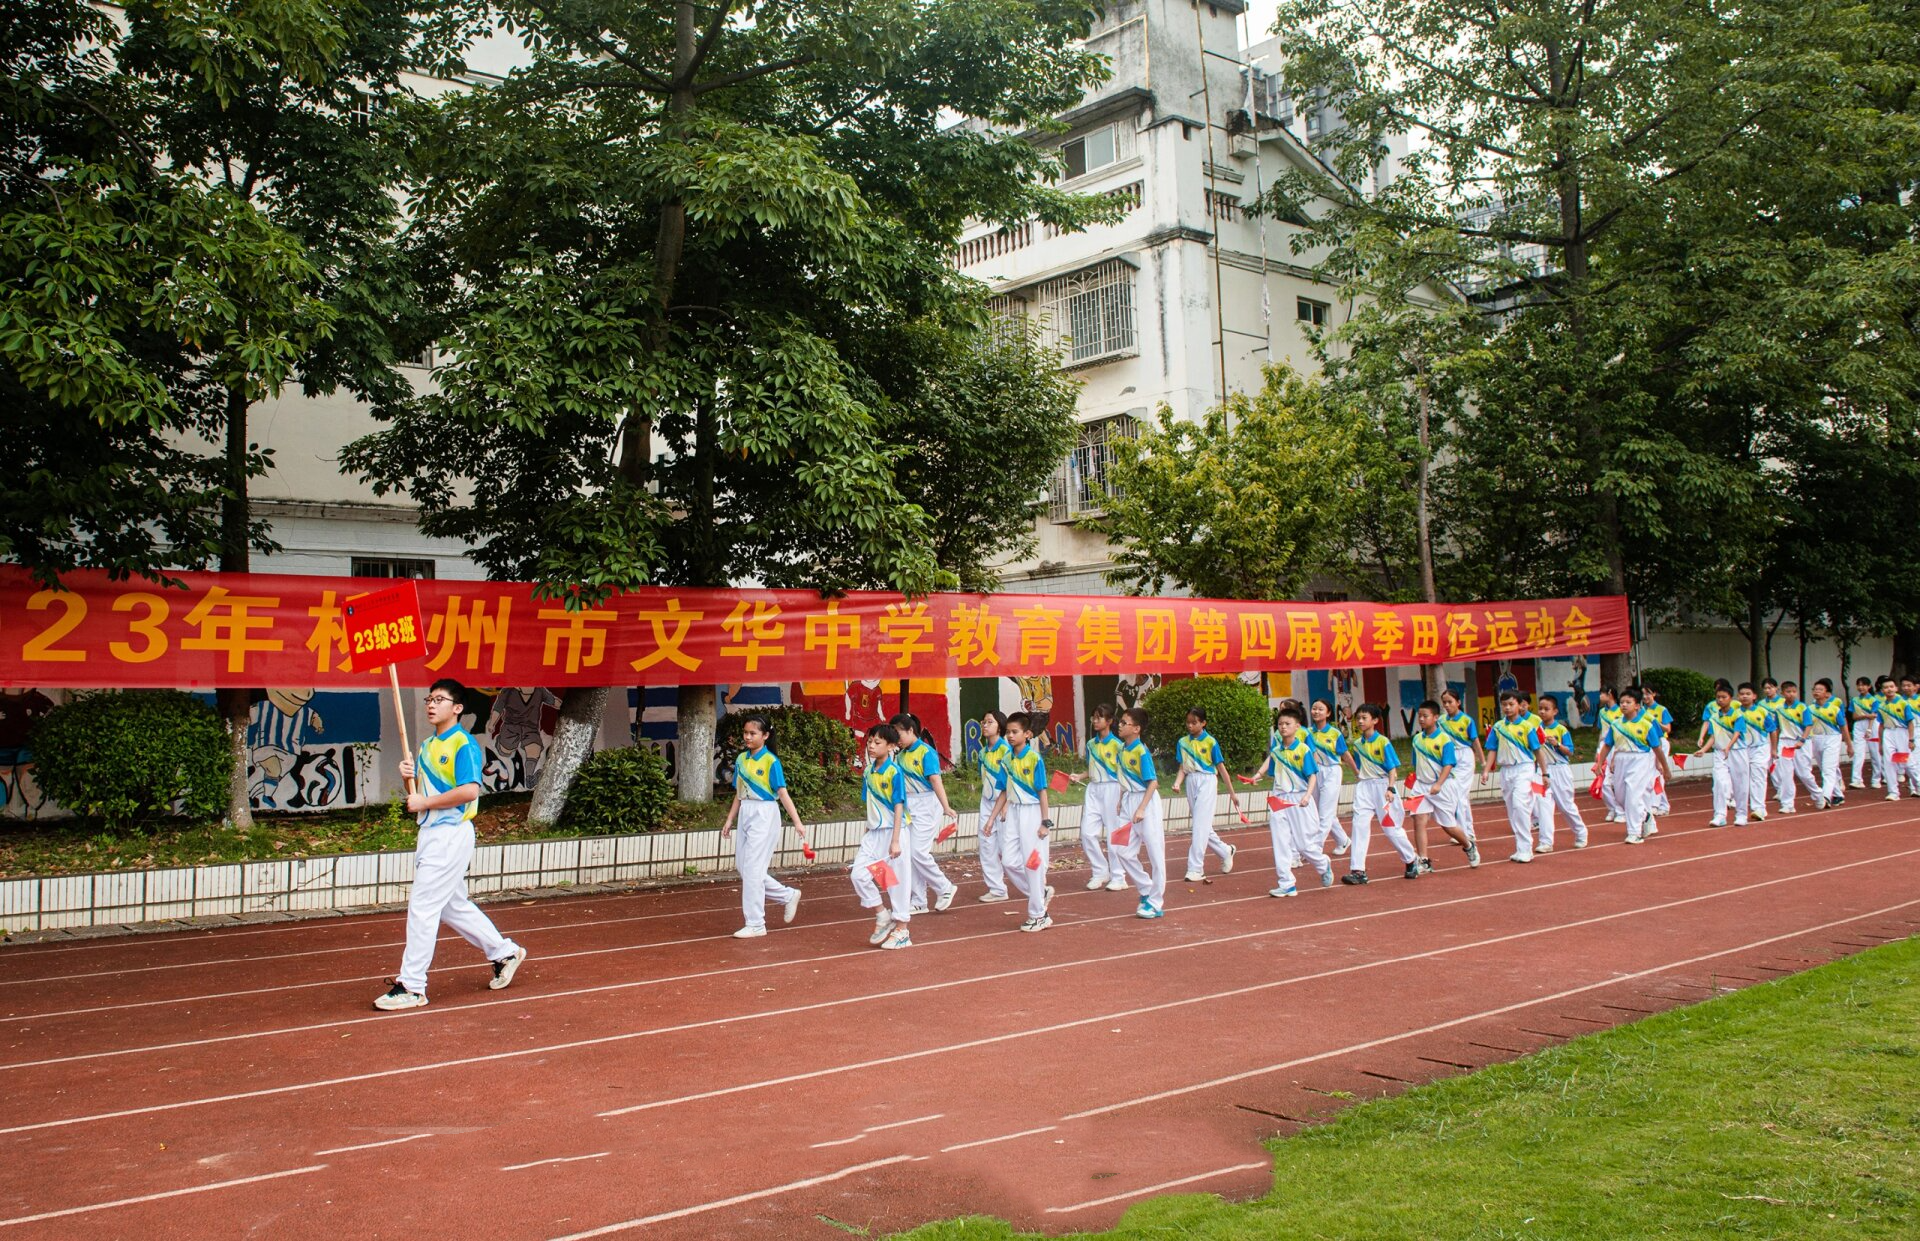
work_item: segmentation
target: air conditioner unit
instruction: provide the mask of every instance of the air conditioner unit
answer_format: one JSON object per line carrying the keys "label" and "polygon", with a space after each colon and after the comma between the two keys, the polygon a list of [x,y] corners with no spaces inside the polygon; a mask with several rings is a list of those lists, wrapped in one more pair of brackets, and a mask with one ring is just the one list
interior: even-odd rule
{"label": "air conditioner unit", "polygon": [[1237,133],[1229,135],[1229,151],[1232,156],[1238,158],[1251,158],[1256,154],[1257,142],[1254,136],[1249,133]]}

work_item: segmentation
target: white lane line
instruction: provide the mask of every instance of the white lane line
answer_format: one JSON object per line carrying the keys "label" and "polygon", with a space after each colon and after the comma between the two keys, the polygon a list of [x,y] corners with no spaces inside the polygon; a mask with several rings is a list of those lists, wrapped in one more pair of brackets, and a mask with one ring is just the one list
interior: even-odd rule
{"label": "white lane line", "polygon": [[865,1129],[863,1133],[870,1134],[925,1123],[944,1118],[945,1114],[940,1113],[907,1120],[892,1122],[871,1126]]}
{"label": "white lane line", "polygon": [[[853,950],[556,991],[493,997],[443,1008],[427,1008],[194,1039],[0,1064],[0,1072],[82,1061],[168,1051],[378,1023],[427,1019],[499,1005],[536,1003],[750,973],[874,957],[870,950]],[[1597,882],[1672,866],[1833,839],[1919,821],[1919,817],[1800,836],[1617,870],[1604,871],[1533,885],[1500,889],[1447,900],[1431,901],[1366,914],[1287,926],[1253,934],[1289,933],[1425,909],[1432,909],[1546,890],[1567,885]],[[1091,963],[1104,963],[1164,951],[1179,951],[1233,941],[1237,937],[1215,940],[1199,940],[1141,952],[1091,959]],[[929,941],[926,946],[935,948],[966,943],[974,940],[1017,933],[1017,928],[1010,927]],[[1193,912],[1269,901],[1263,894],[1199,902],[1184,909]],[[1029,972],[1041,972],[1088,963],[1076,961],[1052,964],[1035,969],[934,985],[936,989],[972,981],[995,981]],[[1134,916],[1130,913],[1077,918],[1067,926],[1080,927],[1102,922],[1132,923]],[[750,1015],[746,1019],[805,1010],[791,1009]],[[867,997],[854,997],[842,1003],[863,1002]],[[661,1032],[671,1032],[684,1027],[665,1027]],[[880,993],[879,999],[904,993]],[[1596,846],[1587,853],[1609,846]]]}
{"label": "white lane line", "polygon": [[[1490,893],[1329,920],[1301,926],[1274,928],[1215,939],[1163,946],[1127,953],[1056,963],[949,981],[791,1007],[577,1040],[414,1065],[400,1066],[358,1074],[172,1102],[0,1128],[0,1135],[50,1129],[140,1115],[146,1115],[258,1098],[272,1097],[440,1070],[609,1045],[660,1035],[694,1031],[771,1018],[819,1011],[854,1004],[918,994],[1090,965],[1104,965],[1119,961],[1226,943],[1238,942],[1322,927],[1351,923],[1409,913],[1419,913],[1439,907],[1472,903],[1493,897],[1560,887],[1598,877],[1592,876],[1539,885],[1531,889],[1510,889],[1500,893]],[[1608,872],[1609,877],[1694,862],[1717,860],[1726,854],[1709,854],[1694,858],[1673,860],[1619,872]],[[1767,883],[1787,883],[1826,871],[1796,873]],[[1730,852],[1748,852],[1776,847],[1792,840],[1766,845],[1751,846]],[[1875,863],[1886,858],[1876,858],[1829,869],[1846,869],[1852,866]],[[1611,918],[1634,915],[1645,910],[1632,910],[1605,916]],[[984,1041],[990,1042],[1025,1036],[1017,1033]],[[1711,893],[1688,900],[1706,900],[1726,893]],[[1088,1021],[1111,1020],[1116,1014],[1109,1014]],[[1907,856],[1904,852],[1885,856],[1892,859]],[[1199,1002],[1211,997],[1198,997],[1194,1000],[1175,1003]],[[659,1105],[652,1104],[624,1110],[631,1111]],[[1266,986],[1286,985],[1289,980],[1282,980]],[[1346,968],[1350,970],[1368,968],[1364,964]],[[820,1075],[848,1070],[823,1070]],[[1047,1030],[1035,1030],[1026,1033],[1043,1033]],[[910,1059],[914,1056],[903,1056],[895,1059]],[[1018,931],[1001,932],[1014,935]]]}
{"label": "white lane line", "polygon": [[865,1140],[867,1134],[863,1133],[846,1138],[810,1144],[809,1149],[822,1149],[850,1145]]}
{"label": "white lane line", "polygon": [[408,1136],[318,1151],[314,1152],[316,1157],[398,1145],[436,1136],[431,1133],[418,1133]]}
{"label": "white lane line", "polygon": [[[649,1111],[942,1055],[1109,1022],[1255,994],[1389,966],[1430,959],[1647,914],[1801,881],[1807,878],[1920,855],[1919,848],[1638,908],[1613,912],[1395,957],[1374,960],[1160,1003],[884,1057],[709,1090],[601,1112],[603,1118]],[[1257,932],[1240,938],[1256,938]]]}
{"label": "white lane line", "polygon": [[1024,1137],[1055,1131],[1057,1126],[1049,1125],[1004,1135],[957,1144],[942,1148],[940,1153],[950,1153],[1014,1140]]}
{"label": "white lane line", "polygon": [[900,1155],[849,1167],[833,1172],[694,1206],[606,1225],[598,1228],[557,1237],[552,1241],[580,1241],[658,1223],[666,1222],[763,1199],[835,1181],[870,1170],[913,1160],[914,1156]]}
{"label": "white lane line", "polygon": [[595,1160],[609,1156],[612,1152],[604,1151],[592,1154],[567,1157],[556,1157],[538,1160],[520,1164],[505,1166],[501,1169],[503,1173],[550,1165]]}
{"label": "white lane line", "polygon": [[1232,1166],[1160,1183],[1068,1206],[1046,1208],[1046,1213],[1059,1214],[1072,1213],[1203,1181],[1235,1173],[1257,1169],[1263,1169],[1271,1173],[1273,1166],[1271,1162],[1263,1161]]}
{"label": "white lane line", "polygon": [[1920,905],[1920,900],[1911,900],[1819,924],[1613,977],[1399,1033],[1327,1051],[1089,1109],[1062,1117],[1064,1122],[1104,1115],[1355,1053],[1516,1012],[1727,956],[1814,934]]}
{"label": "white lane line", "polygon": [[322,1164],[150,1194],[2,1220],[0,1227],[8,1227],[79,1215],[121,1207],[191,1195],[312,1173],[322,1170],[329,1165]]}

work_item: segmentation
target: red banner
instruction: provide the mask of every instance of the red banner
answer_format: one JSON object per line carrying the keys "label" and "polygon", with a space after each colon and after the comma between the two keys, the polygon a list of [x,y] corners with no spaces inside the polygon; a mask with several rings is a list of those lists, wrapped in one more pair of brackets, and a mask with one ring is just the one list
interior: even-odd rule
{"label": "red banner", "polygon": [[[936,595],[916,599],[865,591],[826,601],[811,592],[651,588],[615,596],[599,608],[578,610],[535,597],[526,583],[418,582],[426,658],[399,665],[402,682],[421,686],[446,675],[480,686],[759,684],[813,680],[1134,673],[1209,674],[1337,667],[1346,668],[1619,652],[1629,648],[1628,606],[1624,596],[1465,605],[1402,605],[1036,595]],[[45,591],[18,569],[0,570],[0,685],[76,687],[373,686],[369,668],[353,664],[344,609],[347,598],[389,584],[363,579],[184,573],[185,589],[109,580],[101,573],[69,573],[65,591]]]}

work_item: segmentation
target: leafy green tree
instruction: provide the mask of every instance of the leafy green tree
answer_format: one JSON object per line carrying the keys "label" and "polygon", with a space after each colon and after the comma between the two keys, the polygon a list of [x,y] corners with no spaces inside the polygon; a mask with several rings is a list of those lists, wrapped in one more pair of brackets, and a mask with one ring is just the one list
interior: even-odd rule
{"label": "leafy green tree", "polygon": [[[973,424],[1047,423],[1049,450],[1063,433],[1062,383],[1025,356],[985,344],[978,288],[951,270],[950,249],[966,220],[1040,218],[1072,228],[1104,209],[1048,187],[1053,162],[1018,135],[1074,103],[1102,67],[1080,44],[1093,10],[1033,0],[698,5],[680,0],[565,0],[500,7],[534,58],[500,87],[450,101],[418,137],[417,220],[409,241],[448,361],[434,394],[347,455],[382,488],[405,488],[422,506],[428,531],[465,538],[492,575],[536,579],[549,595],[582,605],[639,584],[723,585],[741,579],[827,590],[881,586],[917,592],[958,583],[985,542],[1025,525],[1026,511],[997,505],[1035,465],[1020,454],[982,452]],[[534,801],[535,820],[555,818],[604,708],[605,688],[569,691]],[[711,797],[714,694],[711,686],[681,690],[679,790],[685,799]],[[997,504],[971,513],[951,474],[966,468],[965,487]],[[962,512],[978,531],[946,532]]]}
{"label": "leafy green tree", "polygon": [[1377,477],[1400,472],[1400,463],[1353,406],[1331,399],[1326,386],[1284,367],[1269,367],[1259,393],[1232,395],[1198,424],[1177,419],[1163,406],[1158,425],[1120,444],[1112,469],[1113,495],[1099,524],[1116,545],[1108,579],[1134,593],[1157,594],[1171,582],[1206,598],[1294,599],[1315,576],[1350,578],[1349,540],[1375,506]]}

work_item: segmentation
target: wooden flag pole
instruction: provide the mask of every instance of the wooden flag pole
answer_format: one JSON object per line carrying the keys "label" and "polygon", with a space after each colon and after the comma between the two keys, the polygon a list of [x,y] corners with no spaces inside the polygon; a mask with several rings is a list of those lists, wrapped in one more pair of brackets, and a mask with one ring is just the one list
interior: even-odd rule
{"label": "wooden flag pole", "polygon": [[[389,663],[390,683],[394,694],[396,719],[404,757],[412,757],[412,751],[406,721],[406,713],[396,663]],[[415,781],[409,777],[405,782],[406,791],[411,796],[416,790]]]}

